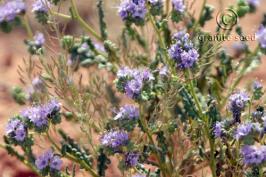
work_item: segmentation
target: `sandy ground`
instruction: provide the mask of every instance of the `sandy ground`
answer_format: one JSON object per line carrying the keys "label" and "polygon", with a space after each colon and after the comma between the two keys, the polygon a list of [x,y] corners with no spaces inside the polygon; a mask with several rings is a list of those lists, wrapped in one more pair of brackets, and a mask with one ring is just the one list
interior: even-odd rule
{"label": "sandy ground", "polygon": [[[3,135],[7,119],[13,115],[20,110],[20,107],[15,104],[12,100],[10,93],[10,89],[15,85],[20,85],[19,78],[17,72],[17,66],[22,64],[22,60],[23,58],[27,59],[26,46],[22,43],[25,38],[25,33],[22,29],[18,29],[9,34],[4,34],[0,32],[0,122],[0,135]],[[9,156],[2,150],[0,150],[0,177],[28,177],[33,175],[22,165],[15,159]],[[259,11],[255,14],[253,14],[243,20],[240,21],[240,24],[244,25],[246,34],[254,34],[262,18],[262,11],[266,12],[266,2],[264,1],[259,8]],[[118,26],[122,23],[118,20],[118,16],[116,14],[116,5],[118,1],[112,1],[107,2],[109,3],[105,6],[108,10],[106,16],[109,23],[109,28],[110,34],[117,34]],[[254,80],[254,78],[262,79],[262,80],[266,78],[266,69],[265,71],[266,63],[265,58],[264,58],[259,68],[253,73],[248,75],[246,80]],[[90,3],[85,5],[81,6],[82,14],[88,16],[88,22],[92,24],[92,26],[97,26],[95,20],[95,14],[95,9],[90,6],[91,0]],[[215,19],[211,22],[207,23],[206,29],[210,30],[215,24]],[[42,29],[36,23],[32,21],[33,26],[37,29]],[[208,1],[214,6],[218,4],[218,1],[212,0],[214,1]],[[202,0],[199,0],[194,6],[195,11]],[[232,41],[226,44],[229,51]],[[227,0],[228,1],[223,1],[224,6],[226,6],[228,2],[232,2]],[[253,46],[255,46],[256,42],[252,41],[249,43]],[[109,175],[109,177],[115,176],[117,175]]]}

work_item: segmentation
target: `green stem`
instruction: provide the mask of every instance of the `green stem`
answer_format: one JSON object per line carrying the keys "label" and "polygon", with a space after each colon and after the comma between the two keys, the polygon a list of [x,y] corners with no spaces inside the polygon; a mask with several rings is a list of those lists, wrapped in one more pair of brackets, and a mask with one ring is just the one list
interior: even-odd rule
{"label": "green stem", "polygon": [[31,28],[30,25],[28,18],[28,17],[26,14],[23,18],[23,24],[26,30],[28,36],[31,40],[33,37],[33,33]]}
{"label": "green stem", "polygon": [[82,27],[90,33],[97,39],[100,41],[104,41],[100,35],[92,28],[82,19],[79,13],[76,5],[75,0],[71,0],[72,9],[73,11],[72,10],[73,14],[73,18],[77,20]]}
{"label": "green stem", "polygon": [[173,68],[172,67],[169,56],[167,50],[166,46],[160,31],[157,27],[156,24],[156,23],[154,18],[149,12],[148,15],[154,29],[155,29],[159,42],[160,46],[163,51],[164,57],[165,55],[165,59],[164,63],[168,65],[170,68],[172,72],[172,73],[176,73],[174,71],[176,70]]}
{"label": "green stem", "polygon": [[56,16],[61,17],[65,19],[70,20],[71,18],[71,16],[64,14],[63,14],[59,12],[54,11],[50,11],[51,14]]}
{"label": "green stem", "polygon": [[257,167],[259,168],[259,177],[264,177],[263,171],[263,167],[261,166]]}

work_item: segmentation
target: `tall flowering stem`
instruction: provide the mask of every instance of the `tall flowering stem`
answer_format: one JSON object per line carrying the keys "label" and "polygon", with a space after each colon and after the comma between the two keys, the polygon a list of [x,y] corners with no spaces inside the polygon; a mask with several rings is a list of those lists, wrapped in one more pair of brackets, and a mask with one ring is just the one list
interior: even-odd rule
{"label": "tall flowering stem", "polygon": [[196,94],[194,87],[195,89],[195,87],[193,83],[193,79],[191,77],[191,71],[188,69],[186,69],[185,73],[186,79],[188,82],[188,86],[191,94],[195,102],[198,109],[199,114],[204,123],[204,129],[203,131],[206,138],[208,139],[210,147],[210,167],[212,172],[212,176],[214,177],[218,176],[216,174],[216,163],[214,154],[215,152],[215,144],[213,138],[212,140],[211,130],[210,132],[211,127],[210,126],[209,119],[206,113],[204,113],[203,109],[197,95]]}
{"label": "tall flowering stem", "polygon": [[148,16],[150,20],[155,31],[159,41],[160,47],[162,48],[165,59],[165,64],[167,64],[173,72],[174,74],[174,68],[172,67],[172,63],[170,59],[168,54],[166,45],[162,36],[161,33],[160,29],[158,28],[156,24],[155,17],[154,17],[149,13],[148,12]]}
{"label": "tall flowering stem", "polygon": [[33,33],[30,25],[29,20],[27,15],[26,14],[23,18],[23,23],[26,30],[29,38],[32,39],[33,37]]}

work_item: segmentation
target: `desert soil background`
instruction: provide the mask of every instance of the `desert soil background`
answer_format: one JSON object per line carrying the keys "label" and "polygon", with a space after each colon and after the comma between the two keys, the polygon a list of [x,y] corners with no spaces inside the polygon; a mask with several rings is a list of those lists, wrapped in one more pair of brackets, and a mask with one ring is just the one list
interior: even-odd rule
{"label": "desert soil background", "polygon": [[[26,32],[22,29],[17,29],[8,34],[0,33],[0,138],[3,135],[7,121],[7,119],[13,115],[22,108],[15,104],[10,95],[11,88],[15,85],[21,85],[19,79],[17,72],[17,67],[23,63],[22,60],[23,58],[27,59],[28,55],[26,52],[26,48],[23,42],[26,38]],[[0,177],[27,177],[34,175],[18,161],[14,158],[8,156],[6,152],[1,149],[0,152]],[[106,16],[106,20],[108,24],[109,35],[115,40],[119,31],[121,30],[121,22],[117,14],[117,7],[119,3],[119,0],[109,0],[105,2]],[[240,24],[245,27],[245,34],[254,34],[258,27],[263,17],[263,12],[266,12],[266,0],[261,0],[262,2],[258,9],[257,13],[251,15],[240,21]],[[96,4],[95,0],[78,0],[81,13],[92,26],[97,26],[97,17]],[[257,79],[264,80],[264,85],[266,85],[266,58],[262,58],[262,63],[258,69],[252,73],[248,75],[245,81]],[[208,22],[205,28],[208,31],[213,31],[217,21],[213,20]],[[38,25],[32,17],[31,22],[34,30],[44,30],[42,26]],[[78,33],[79,31],[75,30],[75,23],[68,23],[68,30]],[[203,0],[198,0],[193,7],[196,14],[198,9]],[[235,2],[235,0],[231,1],[227,0],[221,0],[224,7]],[[220,1],[217,0],[209,0],[208,3],[216,7]],[[230,50],[233,42],[231,41],[226,43],[226,47],[230,53]],[[116,177],[119,175],[114,171],[107,176],[110,177]],[[256,45],[256,41],[251,41],[250,43],[253,47]],[[214,13],[214,17],[217,14],[218,10]],[[63,20],[62,23],[66,23]],[[0,141],[2,143],[2,137]],[[195,176],[200,176],[201,174]]]}

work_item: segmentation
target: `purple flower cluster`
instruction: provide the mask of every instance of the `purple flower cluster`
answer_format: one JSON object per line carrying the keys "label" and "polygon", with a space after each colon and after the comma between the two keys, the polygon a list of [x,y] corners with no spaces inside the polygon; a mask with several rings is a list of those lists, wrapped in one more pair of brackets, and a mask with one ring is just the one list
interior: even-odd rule
{"label": "purple flower cluster", "polygon": [[19,142],[23,142],[25,139],[27,135],[27,129],[25,125],[21,120],[14,118],[10,120],[7,125],[6,130],[6,135],[11,138],[14,139]]}
{"label": "purple flower cluster", "polygon": [[40,47],[41,46],[45,43],[45,38],[43,33],[37,32],[34,36],[34,43],[35,45]]}
{"label": "purple flower cluster", "polygon": [[256,33],[256,39],[259,41],[261,48],[266,48],[266,29],[262,24],[259,28],[259,29]]}
{"label": "purple flower cluster", "polygon": [[60,156],[54,154],[52,150],[50,148],[49,150],[45,152],[36,159],[35,163],[36,167],[40,170],[42,170],[48,167],[53,170],[57,170],[59,171],[61,169],[63,161],[62,163],[62,161],[60,157]]}
{"label": "purple flower cluster", "polygon": [[149,85],[148,84],[155,79],[151,72],[147,69],[141,70],[134,69],[130,69],[127,67],[122,67],[117,73],[117,81],[118,79],[117,85],[120,85],[117,87],[123,87],[119,89],[121,90],[120,91],[124,92],[127,96],[133,99],[137,99],[140,95],[145,85]]}
{"label": "purple flower cluster", "polygon": [[265,146],[246,145],[241,148],[241,153],[243,157],[243,161],[245,165],[259,165],[266,162],[266,146]]}
{"label": "purple flower cluster", "polygon": [[194,66],[199,57],[199,53],[198,52],[194,47],[192,42],[189,38],[189,34],[184,31],[179,31],[181,32],[176,33],[173,38],[176,42],[170,47],[169,51],[168,51],[171,58],[176,62],[178,67],[182,69],[190,68]]}
{"label": "purple flower cluster", "polygon": [[49,1],[45,0],[37,0],[33,3],[32,8],[32,12],[37,12],[46,13],[48,12],[51,5]]}
{"label": "purple flower cluster", "polygon": [[133,152],[128,152],[130,153],[126,153],[125,156],[125,165],[128,167],[135,167],[138,163],[139,157],[139,153]]}
{"label": "purple flower cluster", "polygon": [[119,149],[122,146],[127,145],[129,141],[129,137],[126,131],[113,130],[106,133],[102,136],[100,140],[102,145],[104,146],[112,149],[115,150]]}
{"label": "purple flower cluster", "polygon": [[10,22],[14,20],[17,15],[19,15],[25,12],[26,8],[26,7],[25,3],[21,0],[8,0],[6,3],[2,4],[0,4],[0,23],[4,22]]}
{"label": "purple flower cluster", "polygon": [[250,99],[248,95],[246,95],[248,94],[242,91],[239,92],[235,93],[230,96],[229,99],[229,103],[228,107],[229,109],[233,114],[233,116],[236,122],[240,122],[240,115],[241,113],[244,109],[247,103]]}
{"label": "purple flower cluster", "polygon": [[143,21],[146,15],[147,11],[145,4],[145,0],[124,0],[120,5],[118,10],[119,14],[123,21],[130,21],[132,20],[133,22],[141,20],[142,21]]}
{"label": "purple flower cluster", "polygon": [[259,133],[263,130],[262,129],[259,123],[247,123],[239,125],[237,129],[236,130],[235,134],[235,138],[238,140],[247,136],[251,134],[252,133],[257,133],[255,132]]}
{"label": "purple flower cluster", "polygon": [[136,107],[132,105],[123,105],[125,106],[121,107],[119,111],[114,118],[114,120],[135,120],[139,118],[139,109]]}
{"label": "purple flower cluster", "polygon": [[173,9],[178,12],[183,13],[185,10],[184,0],[172,0]]}
{"label": "purple flower cluster", "polygon": [[38,128],[40,128],[44,127],[48,125],[48,118],[52,118],[53,115],[60,111],[60,104],[57,100],[53,99],[51,101],[46,104],[25,109],[21,114],[24,118],[26,118],[31,122]]}

